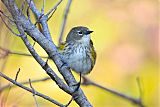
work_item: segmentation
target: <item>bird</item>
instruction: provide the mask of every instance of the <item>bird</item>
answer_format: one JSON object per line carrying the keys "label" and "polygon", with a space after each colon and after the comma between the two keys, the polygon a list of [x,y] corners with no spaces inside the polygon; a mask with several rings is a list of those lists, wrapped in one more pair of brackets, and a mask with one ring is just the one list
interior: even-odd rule
{"label": "bird", "polygon": [[80,79],[77,85],[78,85],[76,89],[77,90],[79,89],[81,82],[81,76],[84,75],[89,74],[92,70],[95,64],[97,55],[91,39],[91,34],[93,31],[86,27],[82,26],[76,26],[78,27],[73,27],[68,34],[66,38],[66,41],[62,43],[61,42],[58,48],[58,51],[62,60],[71,70],[75,71],[75,72],[80,74]]}

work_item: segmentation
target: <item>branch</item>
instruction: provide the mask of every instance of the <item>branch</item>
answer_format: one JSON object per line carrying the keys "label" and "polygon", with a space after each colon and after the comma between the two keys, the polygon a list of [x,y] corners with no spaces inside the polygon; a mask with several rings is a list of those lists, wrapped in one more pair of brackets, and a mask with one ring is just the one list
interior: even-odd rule
{"label": "branch", "polygon": [[143,99],[143,92],[140,79],[138,76],[137,79],[136,78],[137,82],[137,83],[139,90],[139,101],[143,104],[139,106],[141,107],[144,107],[142,99]]}
{"label": "branch", "polygon": [[64,32],[65,27],[67,19],[67,18],[69,11],[70,5],[71,7],[72,0],[68,0],[68,4],[67,5],[64,13],[64,17],[61,27],[59,39],[58,43],[60,44],[58,44],[59,46],[62,41],[62,39]]}
{"label": "branch", "polygon": [[57,8],[63,0],[60,0],[50,11],[45,15],[48,16],[53,12],[53,11],[57,9]]}
{"label": "branch", "polygon": [[0,13],[8,19],[9,21],[14,22],[14,20],[5,14],[4,13],[4,12],[0,10]]}
{"label": "branch", "polygon": [[[45,77],[40,79],[31,80],[32,83],[42,82],[47,81],[52,79],[49,77]],[[10,87],[14,88],[16,86],[13,84],[10,84],[0,87],[0,92]],[[19,83],[25,85],[30,83],[28,82],[30,81],[23,81],[25,82],[21,82]]]}
{"label": "branch", "polygon": [[[85,85],[92,85],[100,88],[106,91],[110,92],[110,93],[120,97],[134,103],[140,106],[140,107],[144,107],[143,103],[142,102],[142,95],[143,97],[142,93],[142,91],[143,93],[142,88],[140,84],[140,80],[141,79],[137,78],[137,83],[139,88],[140,96],[138,99],[136,98],[131,97],[119,92],[112,89],[107,88],[100,85],[96,83],[91,80],[90,81],[87,77],[83,76],[83,80],[84,80],[82,84]],[[45,81],[51,79],[48,77],[46,77],[44,78],[31,81],[32,83],[36,82]],[[12,87],[16,85],[12,85],[12,86],[9,83],[8,85],[1,87],[0,90],[1,91],[9,87],[11,86],[11,88]],[[13,53],[12,52],[12,51],[5,49],[1,47],[0,48],[1,49],[5,51]],[[29,84],[29,83],[27,80],[26,82],[22,82],[21,84]],[[28,55],[32,57],[32,55],[28,54],[26,55]],[[18,55],[22,55],[24,54],[20,54]],[[48,57],[44,57],[42,58],[46,58]],[[15,51],[14,53],[16,53]]]}
{"label": "branch", "polygon": [[131,102],[137,105],[139,105],[139,107],[145,107],[139,98],[138,99],[136,98],[131,97],[119,92],[112,89],[107,88],[94,82],[86,77],[83,76],[83,83],[81,84],[86,85],[92,85],[99,88],[111,93],[122,98]]}
{"label": "branch", "polygon": [[23,10],[25,7],[26,0],[23,0],[22,4],[21,5],[20,11],[23,12]]}
{"label": "branch", "polygon": [[38,20],[38,22],[40,22],[42,26],[42,31],[44,35],[48,40],[52,41],[52,39],[49,29],[47,22],[48,18],[49,17],[43,14],[45,13],[41,13],[36,7],[33,1],[31,0],[26,0],[30,8],[37,18]]}
{"label": "branch", "polygon": [[[119,92],[112,89],[107,88],[100,85],[96,83],[91,80],[90,80],[86,77],[83,76],[83,81],[82,85],[92,85],[96,87],[98,87],[108,92],[110,92],[110,93],[120,97],[129,101],[140,106],[140,107],[144,107],[144,106],[141,100],[142,98],[142,89],[140,84],[140,80],[141,79],[137,78],[138,88],[139,86],[140,97],[138,99],[136,98],[131,97]],[[45,77],[45,78],[33,80],[31,82],[33,83],[45,81],[50,80],[50,78],[49,77]],[[0,88],[0,92],[5,89],[11,87],[15,87],[15,85],[9,84]],[[29,84],[29,82],[27,81],[26,82],[22,82],[19,84]]]}
{"label": "branch", "polygon": [[[8,0],[10,1],[5,0],[3,1],[4,3],[10,10],[10,12],[15,20],[17,27],[21,35],[21,38],[28,49],[32,55],[35,59],[41,66],[52,79],[53,80],[56,82],[59,87],[65,91],[65,92],[70,93],[70,89],[69,88],[56,74],[50,67],[49,65],[44,62],[34,49],[33,47],[28,40],[27,37],[24,32],[22,25],[22,24],[26,24],[24,25],[23,26],[31,27],[31,28],[23,28],[27,30],[31,30],[30,32],[38,34],[36,33],[39,32],[40,34],[36,36],[40,37],[38,36],[42,35],[41,36],[46,39],[38,30],[39,29],[36,29],[37,31],[38,32],[31,31],[33,30],[32,26],[33,27],[34,26],[34,28],[36,27],[30,22],[30,21],[27,20],[25,16],[20,13],[17,6],[14,4],[14,0]],[[44,45],[47,45],[43,43],[41,43]],[[13,8],[11,9],[9,8]]]}
{"label": "branch", "polygon": [[29,79],[29,83],[31,88],[34,93],[33,92],[33,97],[36,104],[36,107],[39,107],[36,97],[35,98],[36,92],[33,87],[31,83],[31,79]]}
{"label": "branch", "polygon": [[41,9],[41,13],[44,14],[44,10],[45,4],[45,0],[43,0],[42,8]]}
{"label": "branch", "polygon": [[21,84],[10,78],[4,74],[0,72],[0,76],[9,81],[17,86],[18,86],[27,91],[32,93],[33,95],[33,93],[38,96],[53,103],[59,106],[63,107],[64,105],[55,100],[54,100],[47,96],[36,91],[34,91],[31,89],[25,86],[24,86]]}
{"label": "branch", "polygon": [[26,35],[24,33],[23,28],[22,30],[21,26],[17,26],[18,29],[22,36],[21,37],[24,43],[34,58],[41,66],[52,79],[53,80],[54,80],[61,89],[68,93],[70,93],[70,88],[61,80],[51,68],[46,62],[44,62],[34,49],[33,47],[28,40]]}
{"label": "branch", "polygon": [[[9,54],[18,55],[26,56],[33,57],[31,54],[24,53],[15,51],[12,51],[8,49],[2,48],[0,45],[0,50],[4,51],[5,52],[6,52],[5,56],[4,54],[2,58],[8,56]],[[41,58],[48,58],[48,56],[41,56]],[[1,58],[1,57],[0,56],[0,58]]]}
{"label": "branch", "polygon": [[20,67],[17,72],[15,77],[15,81],[17,81],[19,73],[20,73]]}
{"label": "branch", "polygon": [[[33,24],[29,21],[27,19],[24,15],[19,12],[19,8],[17,6],[14,2],[14,0],[2,0],[2,1],[5,5],[11,14],[13,18],[16,22],[17,27],[19,31],[22,36],[21,37],[26,46],[30,52],[36,60],[53,80],[55,80],[56,84],[63,90],[69,94],[73,96],[74,99],[79,106],[92,107],[92,106],[81,89],[80,87],[79,90],[75,92],[74,91],[76,88],[76,86],[72,85],[77,83],[77,82],[74,77],[70,70],[66,66],[62,66],[64,65],[57,51],[58,51],[56,45],[49,39],[45,36],[36,28],[34,24]],[[32,46],[28,41],[27,37],[24,35],[24,31],[22,30],[25,30],[25,34],[26,33],[30,36],[35,39],[38,44],[43,48],[56,65],[59,71],[62,75],[67,84],[67,85],[57,76],[49,66],[47,63],[45,63],[35,51]],[[30,7],[31,5],[31,10],[35,10],[33,2],[32,0]],[[33,7],[34,9],[32,9]],[[37,12],[36,10],[35,12]]]}
{"label": "branch", "polygon": [[[12,33],[17,36],[21,36],[18,34],[17,34],[10,28],[1,15],[1,14],[0,15],[1,19],[5,25],[11,32]],[[12,20],[8,17],[0,10],[0,13],[1,13],[6,17],[10,20]]]}

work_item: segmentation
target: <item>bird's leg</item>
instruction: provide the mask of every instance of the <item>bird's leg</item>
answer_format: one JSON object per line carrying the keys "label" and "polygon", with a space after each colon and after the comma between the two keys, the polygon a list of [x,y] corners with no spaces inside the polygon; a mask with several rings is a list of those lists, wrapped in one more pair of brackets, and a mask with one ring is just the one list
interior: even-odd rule
{"label": "bird's leg", "polygon": [[73,86],[77,86],[75,90],[73,91],[75,92],[79,90],[77,89],[79,89],[81,84],[81,80],[82,74],[80,72],[80,81],[78,83],[73,85]]}
{"label": "bird's leg", "polygon": [[[77,89],[79,89],[81,84],[81,80],[82,74],[80,72],[80,81],[78,83],[71,85],[73,86],[77,86],[73,93],[77,91],[79,90]],[[73,98],[74,100],[73,95],[69,102],[64,106],[67,107],[68,107],[73,100]]]}
{"label": "bird's leg", "polygon": [[70,100],[64,107],[68,107],[71,103],[73,100],[73,96]]}

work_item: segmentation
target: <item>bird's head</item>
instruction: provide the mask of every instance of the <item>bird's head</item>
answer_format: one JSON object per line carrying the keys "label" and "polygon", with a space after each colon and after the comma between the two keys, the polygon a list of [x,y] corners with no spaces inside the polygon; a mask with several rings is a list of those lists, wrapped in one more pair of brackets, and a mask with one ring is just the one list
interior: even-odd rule
{"label": "bird's head", "polygon": [[66,41],[67,42],[73,41],[74,42],[89,43],[90,41],[90,33],[94,32],[90,30],[86,27],[80,26],[76,27],[75,27],[71,29],[67,36]]}

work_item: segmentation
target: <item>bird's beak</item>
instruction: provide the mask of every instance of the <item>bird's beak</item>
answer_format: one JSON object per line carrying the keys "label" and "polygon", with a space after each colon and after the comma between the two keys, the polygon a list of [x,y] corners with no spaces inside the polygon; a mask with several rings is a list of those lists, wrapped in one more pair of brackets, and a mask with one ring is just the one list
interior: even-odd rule
{"label": "bird's beak", "polygon": [[86,34],[89,34],[93,32],[94,31],[87,31]]}

